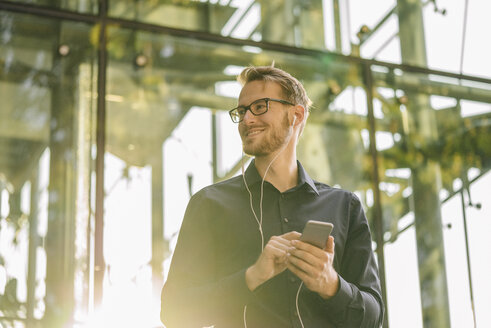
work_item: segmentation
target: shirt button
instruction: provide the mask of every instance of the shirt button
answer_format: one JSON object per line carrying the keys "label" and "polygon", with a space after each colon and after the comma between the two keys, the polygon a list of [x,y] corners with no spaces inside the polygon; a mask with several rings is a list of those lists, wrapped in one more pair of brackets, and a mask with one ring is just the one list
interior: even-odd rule
{"label": "shirt button", "polygon": [[296,278],[294,276],[290,276],[289,279],[290,282],[292,283],[296,282]]}
{"label": "shirt button", "polygon": [[283,220],[286,224],[287,223],[289,222],[288,218],[284,217],[286,218],[283,218]]}

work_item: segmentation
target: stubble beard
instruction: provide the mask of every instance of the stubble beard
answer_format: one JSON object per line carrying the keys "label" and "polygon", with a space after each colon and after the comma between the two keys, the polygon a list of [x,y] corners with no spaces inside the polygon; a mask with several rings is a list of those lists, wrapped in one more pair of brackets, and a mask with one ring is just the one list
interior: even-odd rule
{"label": "stubble beard", "polygon": [[283,146],[290,140],[289,136],[290,136],[292,132],[290,128],[290,124],[287,113],[285,113],[280,126],[274,127],[270,127],[268,135],[263,136],[262,140],[251,143],[244,142],[244,138],[242,138],[243,144],[243,150],[246,155],[253,157],[262,157],[271,154],[279,149]]}

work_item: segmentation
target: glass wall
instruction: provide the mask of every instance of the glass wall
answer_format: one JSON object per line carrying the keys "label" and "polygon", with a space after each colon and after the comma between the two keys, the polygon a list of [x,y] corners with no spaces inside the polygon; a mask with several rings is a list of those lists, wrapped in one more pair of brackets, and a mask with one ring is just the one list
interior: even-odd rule
{"label": "glass wall", "polygon": [[180,0],[176,1],[161,0],[153,1],[133,1],[109,0],[109,16],[174,28],[208,32],[228,37],[284,44],[292,46],[321,49],[325,48],[323,12],[323,0],[306,1],[300,0],[276,1],[265,0],[199,1]]}
{"label": "glass wall", "polygon": [[[243,158],[240,138],[226,111],[236,106],[240,87],[235,77],[246,65],[275,65],[293,74],[305,85],[314,106],[298,146],[298,158],[314,179],[355,192],[360,197],[367,213],[387,299],[387,327],[460,327],[489,325],[491,300],[489,245],[491,139],[491,80],[425,69],[423,60],[413,66],[390,64],[419,55],[401,49],[407,35],[399,31],[395,1],[381,1],[374,17],[360,16],[349,8],[366,6],[359,1],[317,1],[107,1],[107,16],[98,12],[99,1],[0,1],[0,325],[7,327],[159,327],[160,291],[170,263],[184,211],[190,196],[206,185],[240,174]],[[381,35],[369,31],[357,41],[352,27],[365,20],[371,26],[386,15],[382,25],[399,33],[378,51],[370,45]],[[332,53],[328,49],[388,61],[382,62]],[[428,47],[428,65],[435,65],[435,49]],[[429,19],[433,3],[422,6],[425,21]],[[352,22],[343,21],[350,11]]]}
{"label": "glass wall", "polygon": [[0,191],[1,195],[0,236],[0,313],[2,325],[8,326],[43,318],[49,322],[66,322],[72,314],[66,316],[66,309],[87,309],[89,304],[91,244],[91,174],[93,170],[93,148],[95,144],[95,88],[97,68],[95,61],[95,48],[90,42],[91,25],[5,12],[0,12],[2,31],[0,54],[1,75],[0,82]]}

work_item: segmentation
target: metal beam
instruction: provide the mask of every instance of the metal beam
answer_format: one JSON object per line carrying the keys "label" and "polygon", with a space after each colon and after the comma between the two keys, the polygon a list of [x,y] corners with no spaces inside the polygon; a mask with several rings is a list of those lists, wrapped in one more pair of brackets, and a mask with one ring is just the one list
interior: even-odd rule
{"label": "metal beam", "polygon": [[163,274],[164,270],[163,265],[165,252],[164,247],[165,243],[164,238],[164,209],[163,205],[164,200],[163,171],[163,146],[161,143],[159,148],[154,150],[156,155],[151,159],[152,170],[151,174],[152,188],[151,192],[152,202],[152,256],[151,260],[152,274],[152,289],[156,298],[159,299],[160,291],[163,285]]}
{"label": "metal beam", "polygon": [[[450,317],[447,286],[439,193],[441,186],[441,175],[439,163],[429,158],[424,164],[414,165],[411,169],[411,181],[413,192],[411,199],[411,206],[414,211],[420,284],[423,321],[423,327],[443,328],[450,327]],[[424,28],[421,2],[412,0],[398,0],[399,30],[402,62],[412,65],[427,66],[424,34]],[[410,147],[415,145],[424,146],[435,142],[438,138],[435,111],[431,109],[428,95],[411,92],[406,93],[410,100],[407,105],[409,117],[409,127],[408,136]]]}
{"label": "metal beam", "polygon": [[366,87],[367,101],[369,132],[369,137],[370,143],[369,148],[372,159],[372,184],[374,198],[373,213],[373,220],[375,228],[375,239],[377,246],[376,250],[377,254],[379,273],[383,300],[385,305],[385,314],[383,324],[384,328],[388,327],[387,299],[386,284],[384,246],[384,227],[381,200],[379,169],[379,157],[377,152],[376,139],[376,128],[373,105],[373,91],[374,87],[372,74],[370,66],[367,65],[363,67],[364,73],[364,80]]}
{"label": "metal beam", "polygon": [[[75,202],[77,190],[76,185],[77,168],[74,148],[77,131],[73,128],[76,119],[75,112],[75,100],[78,72],[80,65],[80,57],[74,56],[63,57],[55,53],[53,66],[57,68],[59,81],[52,91],[50,135],[49,146],[50,150],[48,222],[48,231],[44,243],[46,251],[46,310],[43,319],[43,326],[57,328],[72,324],[75,304],[74,294],[75,262],[75,216],[76,209]],[[57,34],[62,36],[61,27]]]}
{"label": "metal beam", "polygon": [[436,95],[458,99],[472,100],[482,102],[491,103],[491,85],[489,85],[489,89],[460,85],[455,80],[455,83],[445,83],[431,78],[422,74],[408,74],[396,75],[391,73],[373,72],[376,86],[395,89],[399,89],[415,93],[429,95]]}
{"label": "metal beam", "polygon": [[98,65],[97,88],[98,95],[97,100],[97,114],[96,143],[97,147],[95,165],[96,169],[95,212],[94,253],[94,307],[98,307],[102,304],[103,290],[103,282],[105,270],[105,264],[103,252],[104,209],[104,166],[106,126],[106,105],[105,101],[106,89],[107,49],[107,2],[107,1],[99,1],[100,23],[100,28],[98,38]]}
{"label": "metal beam", "polygon": [[373,28],[369,29],[369,31],[360,35],[359,46],[363,45],[379,28],[381,28],[390,17],[397,12],[397,6],[394,6],[392,9],[387,12],[384,16]]}
{"label": "metal beam", "polygon": [[40,244],[40,237],[38,234],[38,224],[39,192],[39,161],[32,173],[31,178],[30,203],[29,226],[28,262],[27,275],[27,291],[26,310],[27,328],[35,327],[36,326],[35,322],[34,311],[36,304],[36,295],[35,297],[36,285],[37,259],[37,249]]}
{"label": "metal beam", "polygon": [[212,110],[211,115],[211,134],[212,157],[212,178],[214,183],[216,183],[219,179],[218,173],[219,165],[219,147],[218,143],[219,131],[220,131],[218,125],[217,127],[217,122],[216,111]]}
{"label": "metal beam", "polygon": [[334,26],[335,46],[335,50],[338,52],[342,52],[342,35],[341,30],[340,11],[339,0],[332,0],[333,2],[333,8]]}

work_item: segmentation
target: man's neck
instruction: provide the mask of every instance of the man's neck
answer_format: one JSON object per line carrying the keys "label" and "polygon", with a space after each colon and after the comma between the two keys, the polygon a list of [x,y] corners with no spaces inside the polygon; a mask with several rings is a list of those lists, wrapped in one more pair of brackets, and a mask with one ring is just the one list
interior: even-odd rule
{"label": "man's neck", "polygon": [[281,192],[288,190],[294,187],[298,184],[298,167],[295,152],[291,153],[287,152],[279,155],[274,161],[267,172],[266,171],[269,165],[274,158],[275,154],[270,154],[269,156],[259,157],[255,157],[255,165],[260,176],[264,178],[264,174],[266,173],[265,180],[269,182]]}

